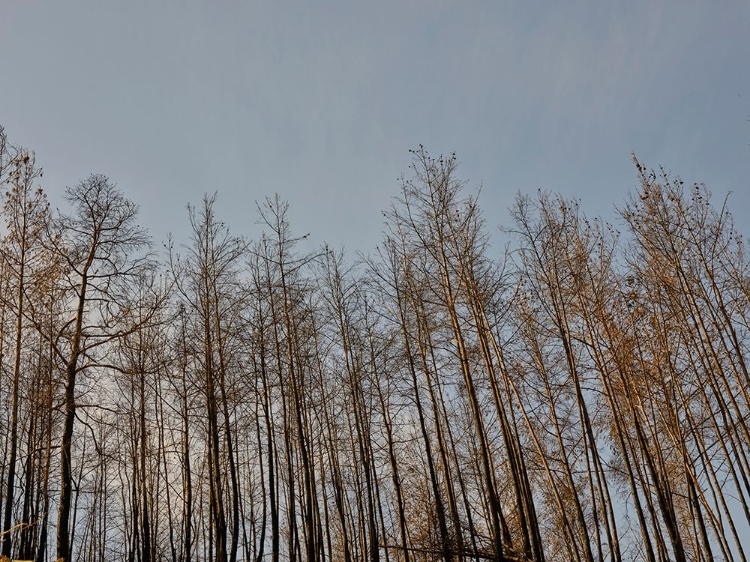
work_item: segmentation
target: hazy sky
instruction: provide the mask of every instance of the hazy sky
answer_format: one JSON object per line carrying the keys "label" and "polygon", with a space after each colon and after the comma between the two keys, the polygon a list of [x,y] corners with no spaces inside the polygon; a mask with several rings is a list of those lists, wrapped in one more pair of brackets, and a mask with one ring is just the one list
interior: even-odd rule
{"label": "hazy sky", "polygon": [[33,148],[45,170],[43,185],[56,203],[64,188],[94,172],[105,173],[142,208],[142,221],[160,242],[170,230],[183,241],[187,231],[186,202],[199,202],[204,192],[219,191],[218,213],[238,233],[257,236],[255,201],[277,192],[289,200],[294,231],[353,250],[370,250],[380,239],[382,215],[410,163],[409,149],[423,143],[433,155],[455,151],[461,161],[460,176],[482,189],[481,203],[490,226],[501,225],[517,191],[552,190],[580,198],[585,212],[614,217],[613,209],[636,184],[630,151],[651,167],[662,165],[688,182],[705,181],[719,199],[732,190],[731,203],[740,228],[746,233],[750,195],[750,1],[633,1],[549,2],[349,1],[283,2],[163,0],[81,1],[0,0],[0,120],[12,141]]}

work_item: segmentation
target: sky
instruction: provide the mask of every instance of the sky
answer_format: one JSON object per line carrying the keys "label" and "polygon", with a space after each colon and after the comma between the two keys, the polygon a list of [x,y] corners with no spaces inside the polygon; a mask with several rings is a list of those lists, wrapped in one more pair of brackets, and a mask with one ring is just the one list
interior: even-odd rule
{"label": "sky", "polygon": [[141,208],[141,221],[160,244],[171,231],[179,243],[188,240],[187,203],[200,203],[204,193],[218,192],[217,213],[235,232],[254,239],[260,234],[255,203],[277,192],[289,202],[292,231],[352,252],[372,250],[382,237],[382,214],[399,190],[401,174],[409,176],[410,149],[423,144],[434,156],[455,151],[461,163],[457,174],[473,189],[481,187],[480,202],[491,232],[508,223],[508,209],[518,192],[533,193],[539,188],[580,199],[583,212],[616,221],[615,209],[638,184],[630,152],[650,167],[662,166],[687,182],[705,182],[719,205],[727,194],[740,231],[749,232],[750,204],[750,1],[678,1],[456,2],[445,0],[355,1],[105,0],[0,0],[0,121],[12,142],[34,149],[45,172],[42,185],[57,206],[65,189],[93,173],[104,173]]}

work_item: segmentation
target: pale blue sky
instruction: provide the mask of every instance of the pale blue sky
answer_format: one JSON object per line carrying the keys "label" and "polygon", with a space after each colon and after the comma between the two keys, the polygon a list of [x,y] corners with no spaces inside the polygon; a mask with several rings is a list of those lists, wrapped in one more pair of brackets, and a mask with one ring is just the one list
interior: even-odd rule
{"label": "pale blue sky", "polygon": [[0,0],[0,120],[12,140],[35,149],[46,174],[42,184],[56,202],[65,187],[94,172],[105,173],[142,208],[142,221],[160,242],[170,230],[183,241],[187,230],[186,202],[198,202],[204,192],[219,191],[219,213],[239,234],[258,235],[254,201],[277,192],[290,201],[294,230],[312,233],[312,240],[368,252],[380,241],[381,213],[398,189],[398,176],[408,171],[409,149],[422,143],[434,154],[455,151],[462,163],[459,174],[473,185],[483,184],[482,203],[489,225],[500,226],[516,192],[543,188],[581,198],[584,211],[613,218],[613,208],[636,183],[630,150],[649,166],[663,165],[687,181],[705,181],[718,198],[733,190],[732,207],[743,232],[750,202],[750,1],[509,2],[389,1],[254,2],[173,0],[83,1]]}

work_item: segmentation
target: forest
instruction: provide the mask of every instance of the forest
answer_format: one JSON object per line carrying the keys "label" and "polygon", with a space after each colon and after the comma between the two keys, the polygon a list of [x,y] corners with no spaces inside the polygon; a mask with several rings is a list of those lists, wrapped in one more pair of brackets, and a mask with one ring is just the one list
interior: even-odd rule
{"label": "forest", "polygon": [[[31,151],[14,144],[0,127],[0,187],[3,199],[0,250],[0,559],[68,562],[455,561],[747,561],[750,532],[750,263],[726,201],[711,201],[709,189],[634,160],[632,193],[618,202],[615,224],[585,216],[577,202],[546,191],[516,196],[509,225],[486,224],[476,190],[462,181],[456,155],[431,156],[423,146],[411,152],[411,163],[383,220],[383,240],[367,255],[348,255],[325,244],[316,249],[290,225],[287,202],[278,195],[259,200],[253,212],[264,233],[253,240],[234,234],[215,212],[216,194],[188,206],[189,240],[154,241],[138,223],[138,204],[104,175],[91,175],[65,191],[65,207],[54,212],[41,185],[42,166]],[[500,225],[507,246],[492,239]]]}

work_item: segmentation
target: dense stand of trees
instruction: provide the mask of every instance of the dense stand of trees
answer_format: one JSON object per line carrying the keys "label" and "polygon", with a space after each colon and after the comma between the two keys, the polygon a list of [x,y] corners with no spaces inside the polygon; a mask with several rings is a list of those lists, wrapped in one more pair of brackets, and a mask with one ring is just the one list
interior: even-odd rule
{"label": "dense stand of trees", "polygon": [[750,378],[747,365],[750,336],[750,263],[726,205],[713,206],[706,189],[635,164],[640,186],[619,210],[624,233],[580,213],[577,203],[545,192],[516,198],[505,253],[498,258],[476,199],[459,180],[455,156],[434,159],[421,149],[413,153],[412,170],[386,213],[382,245],[354,263],[328,247],[307,254],[288,221],[287,204],[277,196],[257,204],[262,233],[253,241],[237,236],[215,215],[215,196],[187,209],[192,236],[184,243],[168,243],[164,256],[152,253],[148,235],[136,224],[137,207],[105,176],[93,175],[67,190],[68,209],[54,213],[38,185],[41,174],[32,153],[9,144],[0,128],[0,177],[4,199],[0,273],[0,555],[39,561],[300,561],[555,560],[746,561],[750,523]]}

